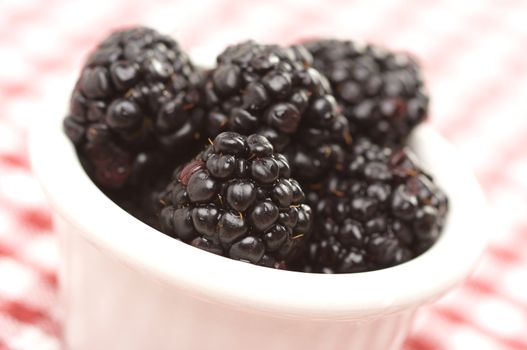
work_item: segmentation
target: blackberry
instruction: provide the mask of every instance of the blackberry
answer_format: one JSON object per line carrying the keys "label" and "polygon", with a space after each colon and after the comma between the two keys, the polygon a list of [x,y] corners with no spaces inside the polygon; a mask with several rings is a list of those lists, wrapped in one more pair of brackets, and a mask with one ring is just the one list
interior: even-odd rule
{"label": "blackberry", "polygon": [[303,44],[314,57],[314,67],[327,77],[332,87],[334,94],[349,122],[350,130],[353,135],[367,137],[380,144],[389,145],[401,145],[415,126],[426,118],[429,100],[421,75],[419,67],[415,60],[408,55],[401,53],[395,53],[373,45],[362,46],[352,41],[346,41],[326,39],[307,42]]}
{"label": "blackberry", "polygon": [[434,183],[429,175],[420,169],[410,151],[404,148],[395,149],[375,145],[366,139],[360,139],[355,141],[346,159],[347,166],[341,170],[330,173],[322,183],[312,185],[307,194],[307,202],[313,209],[315,220],[313,231],[304,256],[295,262],[296,268],[304,271],[328,273],[344,273],[374,270],[400,264],[422,253],[436,241],[444,224],[448,209],[447,197]]}
{"label": "blackberry", "polygon": [[256,134],[246,137],[234,132],[223,132],[217,136],[205,150],[193,160],[176,170],[174,180],[169,184],[161,197],[162,209],[159,216],[161,228],[164,233],[204,250],[234,259],[275,268],[285,268],[288,261],[294,256],[308,236],[311,226],[311,208],[304,204],[304,194],[297,181],[290,177],[290,169],[287,161],[283,155],[274,152],[273,146],[265,137]]}
{"label": "blackberry", "polygon": [[105,188],[121,188],[135,178],[144,176],[144,170],[155,169],[154,163],[161,163],[159,154],[164,153],[180,156],[191,153],[192,145],[198,143],[203,121],[203,111],[197,107],[200,101],[200,85],[203,81],[200,71],[194,67],[187,56],[175,41],[151,29],[143,27],[135,27],[114,32],[101,43],[88,58],[73,91],[68,115],[64,121],[65,132],[77,148],[79,154],[84,160],[88,171],[96,183]]}
{"label": "blackberry", "polygon": [[[217,59],[217,66],[210,73],[205,85],[205,97],[208,109],[206,120],[207,133],[212,137],[223,131],[233,131],[248,135],[254,133],[262,134],[269,139],[277,151],[286,153],[293,169],[293,177],[318,177],[330,166],[331,160],[326,149],[331,149],[333,144],[349,140],[347,121],[340,113],[327,80],[315,69],[311,67],[312,57],[302,46],[287,48],[274,45],[262,45],[250,40],[227,48]],[[306,164],[305,157],[314,160]],[[306,167],[311,171],[303,172]]]}

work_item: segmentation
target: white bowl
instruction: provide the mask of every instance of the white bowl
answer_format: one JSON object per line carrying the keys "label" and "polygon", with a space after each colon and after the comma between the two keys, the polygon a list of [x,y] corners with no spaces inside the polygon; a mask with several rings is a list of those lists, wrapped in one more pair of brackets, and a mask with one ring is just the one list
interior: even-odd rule
{"label": "white bowl", "polygon": [[[307,350],[352,349],[383,350],[399,348],[409,329],[414,313],[420,306],[432,302],[457,285],[469,274],[485,246],[486,235],[484,198],[475,179],[466,165],[440,136],[428,126],[419,126],[412,139],[412,146],[450,198],[451,204],[448,222],[440,239],[429,251],[411,261],[395,267],[373,272],[333,275],[311,274],[274,270],[232,260],[202,251],[173,239],[140,222],[113,203],[91,182],[79,162],[73,147],[62,131],[63,108],[48,113],[31,132],[30,151],[33,168],[45,191],[53,210],[62,259],[59,273],[65,348],[73,350],[109,349],[116,350],[166,350],[170,349],[195,350]],[[65,98],[61,100],[47,104],[63,107]]]}

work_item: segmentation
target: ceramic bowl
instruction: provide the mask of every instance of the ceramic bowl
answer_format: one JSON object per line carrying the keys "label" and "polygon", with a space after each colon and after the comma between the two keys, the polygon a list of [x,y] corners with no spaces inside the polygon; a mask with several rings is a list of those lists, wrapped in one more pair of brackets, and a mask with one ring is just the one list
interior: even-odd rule
{"label": "ceramic bowl", "polygon": [[94,185],[81,166],[74,149],[62,131],[63,108],[67,97],[48,101],[47,115],[36,124],[30,136],[30,154],[34,171],[49,199],[60,244],[61,262],[59,274],[61,310],[65,349],[76,350],[110,349],[115,350],[249,350],[317,350],[340,349],[387,350],[399,348],[408,332],[416,310],[440,297],[464,280],[473,268],[485,245],[485,201],[476,180],[464,161],[460,159],[452,147],[429,126],[421,126],[413,134],[411,146],[420,157],[423,165],[434,177],[450,197],[451,207],[446,227],[437,243],[421,256],[401,265],[373,272],[333,275],[312,274],[274,270],[232,260],[202,251],[171,238],[142,223],[117,206]]}

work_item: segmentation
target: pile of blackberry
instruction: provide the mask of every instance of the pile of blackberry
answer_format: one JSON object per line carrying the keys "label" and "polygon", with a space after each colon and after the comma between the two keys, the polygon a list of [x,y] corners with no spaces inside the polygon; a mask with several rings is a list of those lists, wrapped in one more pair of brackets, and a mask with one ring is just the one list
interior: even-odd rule
{"label": "pile of blackberry", "polygon": [[408,56],[394,53],[370,45],[361,47],[349,41],[325,40],[312,41],[285,47],[248,41],[227,47],[217,58],[217,64],[206,71],[196,68],[174,40],[144,26],[116,31],[103,41],[89,57],[75,86],[64,128],[89,176],[114,201],[133,215],[169,236],[203,250],[233,259],[267,267],[317,273],[344,273],[370,271],[400,264],[419,255],[433,245],[445,224],[448,208],[447,198],[404,146],[410,131],[426,117],[428,101],[416,62]]}
{"label": "pile of blackberry", "polygon": [[429,101],[417,62],[408,54],[391,52],[383,48],[371,45],[361,45],[353,41],[327,39],[304,42],[304,45],[314,57],[314,67],[327,77],[344,114],[347,118],[353,135],[365,136],[379,144],[392,145],[402,145],[413,129],[426,118]]}

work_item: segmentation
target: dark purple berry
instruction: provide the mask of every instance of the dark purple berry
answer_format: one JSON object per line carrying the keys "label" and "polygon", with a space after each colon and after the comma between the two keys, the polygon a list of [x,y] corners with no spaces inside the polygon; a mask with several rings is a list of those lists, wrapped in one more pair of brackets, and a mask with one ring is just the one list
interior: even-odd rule
{"label": "dark purple berry", "polygon": [[283,155],[274,152],[272,144],[264,137],[258,134],[244,136],[234,132],[225,132],[218,135],[205,150],[198,155],[195,160],[177,168],[171,181],[165,188],[160,196],[158,213],[161,230],[168,235],[205,250],[234,259],[269,267],[285,269],[288,263],[300,253],[311,232],[312,216],[311,208],[304,204],[305,196],[298,182],[291,178],[288,161]]}
{"label": "dark purple berry", "polygon": [[417,62],[411,57],[402,53],[396,53],[371,45],[362,45],[349,41],[325,39],[321,40],[308,41],[303,44],[313,56],[314,61],[313,66],[328,78],[335,96],[348,120],[351,133],[357,137],[367,137],[380,144],[402,145],[414,127],[420,123],[426,118],[428,106],[428,98]]}
{"label": "dark purple berry", "polygon": [[[204,135],[202,128],[204,114],[200,106],[201,99],[200,92],[202,81],[201,71],[195,68],[176,42],[152,29],[141,27],[133,27],[112,33],[96,47],[87,60],[73,91],[68,115],[63,123],[66,134],[76,146],[79,156],[93,180],[104,189],[121,190],[120,197],[130,198],[126,193],[130,191],[141,192],[146,182],[156,182],[151,176],[165,177],[167,159],[179,159],[183,162],[191,158]],[[148,167],[136,166],[145,155],[151,160]],[[117,165],[101,158],[120,159]],[[97,144],[95,152],[93,144]],[[105,151],[108,155],[103,157]]]}
{"label": "dark purple berry", "polygon": [[[208,109],[206,120],[206,130],[212,138],[223,131],[235,131],[247,135],[255,133],[266,136],[276,150],[281,152],[291,145],[293,149],[289,153],[295,152],[299,148],[303,149],[308,156],[315,155],[318,150],[311,150],[323,144],[329,145],[350,139],[346,119],[339,111],[327,82],[311,65],[312,57],[302,46],[288,48],[272,45],[261,45],[251,40],[236,45],[230,46],[217,57],[217,65],[208,76],[203,92]],[[319,176],[327,167],[314,174],[297,172],[298,167],[292,160],[297,159],[290,156],[294,176]],[[317,140],[310,140],[300,130],[314,129],[320,136]],[[318,101],[331,101],[320,107],[312,107]],[[310,141],[318,146],[304,149]],[[331,160],[324,164],[330,166]]]}
{"label": "dark purple berry", "polygon": [[[327,174],[323,181],[309,185],[307,201],[314,210],[314,228],[306,249],[290,266],[303,271],[326,273],[344,273],[368,271],[380,269],[403,263],[422,253],[436,241],[446,220],[448,201],[443,193],[418,165],[413,155],[406,149],[397,149],[376,145],[365,139],[358,139],[348,150],[343,163],[348,165]],[[287,222],[288,217],[282,213],[280,217],[281,222]],[[301,226],[302,213],[300,213],[296,227]]]}

